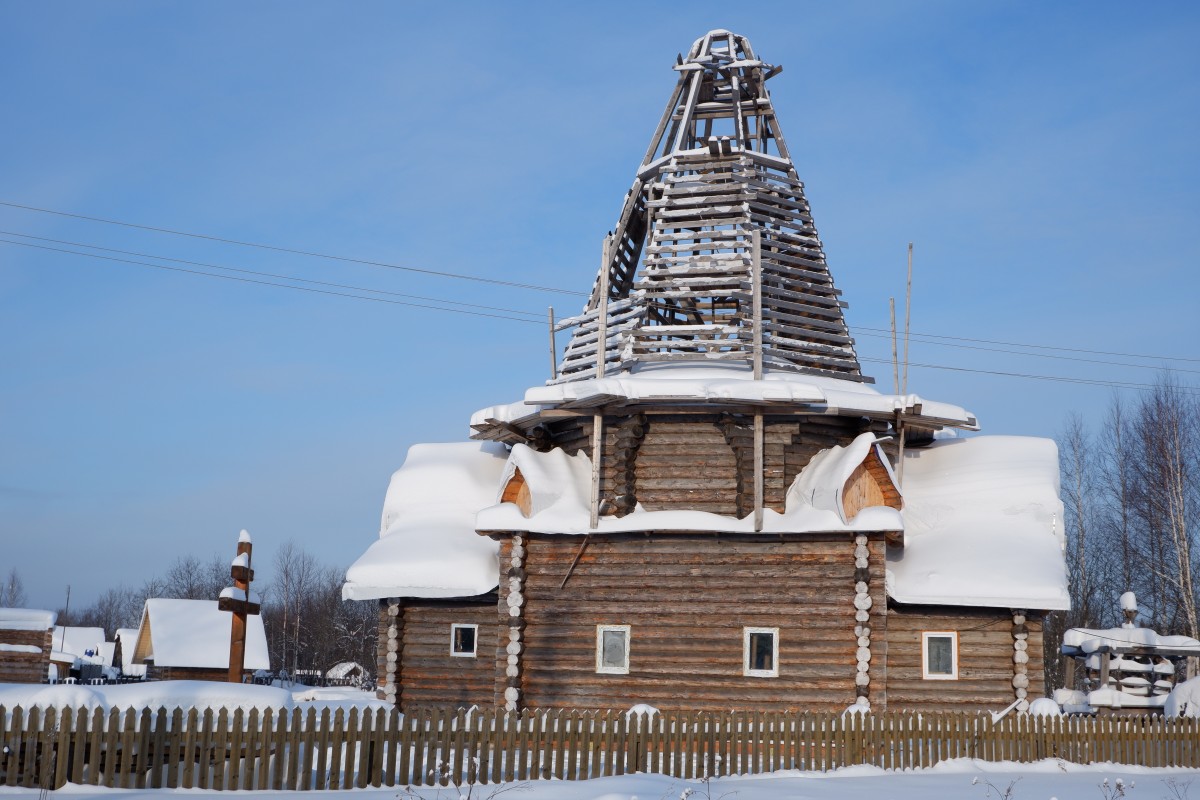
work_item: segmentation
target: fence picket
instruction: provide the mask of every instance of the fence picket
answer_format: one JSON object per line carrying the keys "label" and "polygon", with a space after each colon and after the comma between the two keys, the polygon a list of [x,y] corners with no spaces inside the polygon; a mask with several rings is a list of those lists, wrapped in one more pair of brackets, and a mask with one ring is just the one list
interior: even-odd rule
{"label": "fence picket", "polygon": [[0,782],[8,786],[56,788],[72,782],[121,788],[191,788],[243,790],[344,789],[400,785],[465,785],[550,779],[569,780],[644,772],[691,780],[793,769],[819,771],[860,764],[895,770],[928,768],[948,759],[1030,762],[1050,758],[1077,763],[1117,762],[1156,767],[1200,767],[1199,720],[1132,715],[1035,717],[1015,712],[994,723],[986,714],[948,711],[860,714],[768,711],[631,714],[622,711],[530,710],[514,713],[428,707],[403,716],[394,710],[277,710],[179,709],[61,709],[17,706],[9,713],[0,706],[0,739],[10,745],[0,757]]}

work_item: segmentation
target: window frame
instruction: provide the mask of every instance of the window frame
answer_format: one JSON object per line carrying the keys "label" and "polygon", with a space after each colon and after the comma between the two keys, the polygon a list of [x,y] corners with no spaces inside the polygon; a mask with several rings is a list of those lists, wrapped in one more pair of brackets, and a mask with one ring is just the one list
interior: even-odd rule
{"label": "window frame", "polygon": [[[922,631],[921,638],[921,654],[922,680],[959,680],[959,643],[957,631],[942,631]],[[948,638],[951,642],[951,673],[934,673],[930,672],[929,655],[929,641],[935,638]]]}
{"label": "window frame", "polygon": [[[450,656],[458,658],[474,658],[478,657],[478,624],[464,623],[451,623],[450,649]],[[473,629],[473,649],[469,652],[459,652],[455,650],[456,638],[456,631],[460,629],[469,629]]]}
{"label": "window frame", "polygon": [[[595,661],[596,673],[601,674],[628,675],[630,670],[631,626],[616,624],[597,624],[596,629],[596,648]],[[620,666],[608,666],[604,664],[604,635],[608,632],[620,632],[624,634],[625,642],[624,663]]]}
{"label": "window frame", "polygon": [[[745,626],[743,630],[743,675],[747,677],[754,677],[777,678],[779,674],[779,657],[780,629],[776,627],[767,627]],[[772,638],[772,668],[768,670],[752,669],[751,664],[751,639],[753,634],[770,634]]]}

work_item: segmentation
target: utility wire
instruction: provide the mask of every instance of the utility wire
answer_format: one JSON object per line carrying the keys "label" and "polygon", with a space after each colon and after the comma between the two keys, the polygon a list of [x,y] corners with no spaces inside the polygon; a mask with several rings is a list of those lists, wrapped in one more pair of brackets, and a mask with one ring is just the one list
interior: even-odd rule
{"label": "utility wire", "polygon": [[[1058,382],[1114,388],[1125,388],[1152,391],[1158,387],[1151,384],[1093,379],[1065,376],[1042,375],[979,369],[935,364],[913,363],[909,366],[915,367],[1007,377],[1053,381]],[[888,364],[892,363],[890,359],[871,358],[859,356],[859,360],[864,362]],[[1185,391],[1191,394],[1200,394],[1200,390],[1192,387],[1180,387]]]}
{"label": "utility wire", "polygon": [[[515,309],[476,304],[434,297],[424,296],[302,278],[284,274],[270,273],[204,262],[200,262],[133,251],[110,248],[84,243],[56,239],[0,230],[0,235],[16,236],[29,239],[97,250],[124,255],[134,256],[221,270],[330,287],[446,304],[529,316],[540,322],[545,314]],[[84,252],[78,255],[89,255]]]}
{"label": "utility wire", "polygon": [[[934,334],[926,334],[914,332],[910,335],[934,338],[977,343],[1002,345],[1035,349],[1082,353],[1094,355],[1104,355],[1151,360],[1170,361],[1180,361],[1200,363],[1200,358],[1174,357],[1170,356],[1127,353],[1033,344],[974,338],[949,336]],[[854,326],[854,330],[869,331],[887,335],[890,339],[890,329],[881,329],[862,326]]]}
{"label": "utility wire", "polygon": [[389,263],[336,255],[231,239],[215,236],[133,223],[47,209],[8,202],[0,201],[1,206],[137,229],[255,248],[311,257],[385,268],[511,287],[560,294],[587,296],[585,292],[441,271],[405,266]]}
{"label": "utility wire", "polygon": [[[541,325],[539,320],[436,305],[429,305],[289,284],[232,275],[223,275],[205,271],[84,252],[0,238],[0,243],[55,252],[200,276],[326,295],[432,310],[436,310]],[[1154,385],[1139,383],[985,370],[934,364],[914,363],[914,367],[1029,379],[1043,380],[1115,388],[1154,390]],[[236,271],[266,277],[281,277],[287,280],[305,280],[271,274],[226,267],[214,267],[221,270]],[[340,288],[381,293],[376,290],[315,282]],[[860,357],[861,361],[875,363],[891,363],[888,359]],[[169,259],[197,266],[211,266],[200,263]],[[129,252],[96,247],[96,248],[126,254],[141,255]],[[487,306],[474,306],[501,311],[506,310]],[[41,237],[29,237],[47,241],[62,242]],[[1190,387],[1184,387],[1185,391],[1194,392]],[[94,247],[90,245],[77,246]]]}
{"label": "utility wire", "polygon": [[5,239],[0,239],[0,243],[10,244],[19,246],[142,266],[195,275],[307,292],[431,310],[438,310],[470,315],[534,324],[545,324],[536,320],[514,317],[501,314],[409,302],[347,293],[229,275],[223,275],[203,271],[114,257],[91,253],[86,253],[42,245]]}
{"label": "utility wire", "polygon": [[[1095,364],[1101,364],[1106,366],[1134,368],[1161,371],[1163,367],[1156,365],[1137,364],[1095,359],[1083,358],[1076,356],[1055,355],[1050,353],[1027,352],[1002,348],[996,348],[931,340],[933,339],[917,338],[918,343],[978,351],[991,352],[1031,357]],[[870,331],[876,329],[864,328],[853,328],[852,331],[858,335],[877,338],[891,339],[890,333],[858,333],[864,330]],[[1177,368],[1172,368],[1173,372],[1200,374],[1200,370]],[[1193,359],[1177,359],[1185,362]],[[916,338],[919,334],[911,334]]]}
{"label": "utility wire", "polygon": [[[137,229],[306,256],[394,269],[545,292],[587,297],[589,293],[552,287],[425,269],[264,244],[230,239],[215,236],[48,209],[0,200],[1,206]],[[976,338],[912,332],[912,336],[933,340],[945,340],[1049,351],[1132,358],[1148,360],[1200,363],[1200,358],[1195,358],[1107,351]],[[890,330],[854,325],[854,331],[865,331],[890,337]],[[166,260],[177,260],[154,256],[146,256]],[[1038,355],[1034,353],[1017,353],[1025,355]],[[1116,364],[1111,366],[1140,366]],[[943,344],[936,341],[927,341],[933,344]],[[434,302],[453,302],[439,300]]]}

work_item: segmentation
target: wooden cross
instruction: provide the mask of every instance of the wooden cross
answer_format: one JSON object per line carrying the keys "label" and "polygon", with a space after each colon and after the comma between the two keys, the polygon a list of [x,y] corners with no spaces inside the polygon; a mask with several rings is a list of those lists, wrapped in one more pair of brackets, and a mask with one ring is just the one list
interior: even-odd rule
{"label": "wooden cross", "polygon": [[244,671],[247,619],[247,615],[259,615],[261,610],[260,604],[251,600],[250,585],[254,575],[251,563],[252,553],[252,544],[250,536],[246,530],[242,530],[239,537],[236,556],[231,565],[231,574],[234,586],[223,591],[218,602],[218,609],[232,612],[231,638],[227,682],[241,683]]}

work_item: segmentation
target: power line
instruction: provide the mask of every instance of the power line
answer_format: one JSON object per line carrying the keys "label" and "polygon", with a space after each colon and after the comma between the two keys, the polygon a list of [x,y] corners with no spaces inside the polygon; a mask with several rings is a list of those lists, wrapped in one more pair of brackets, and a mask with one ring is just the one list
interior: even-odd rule
{"label": "power line", "polygon": [[311,257],[392,269],[536,291],[582,296],[588,293],[571,290],[435,270],[405,266],[389,263],[290,248],[279,246],[231,239],[210,235],[127,222],[0,201],[1,206],[137,229],[255,248]]}
{"label": "power line", "polygon": [[[0,200],[0,206],[125,227],[218,242],[331,260],[374,266],[537,291],[587,297],[588,293],[534,284],[522,283],[399,265],[344,256],[314,252],[280,246],[249,242],[190,232],[43,208]],[[1200,358],[1130,353],[976,338],[912,332],[911,336],[922,337],[927,340],[945,340],[1047,351],[1085,354],[1162,361],[1200,363]],[[890,330],[854,325],[854,330],[890,336]],[[1158,368],[1142,365],[1109,365],[1141,368]],[[952,345],[936,341],[925,341],[931,344]],[[180,260],[154,256],[145,256],[165,260]],[[1015,353],[1037,356],[1037,353]],[[434,299],[434,302],[455,302]]]}
{"label": "power line", "polygon": [[[373,297],[269,281],[208,272],[72,250],[0,238],[0,243],[55,252],[200,276],[346,298],[384,303],[428,310],[435,310],[535,324],[541,324],[539,320],[508,316],[504,314],[393,300],[381,297]],[[1153,390],[1155,385],[1140,383],[986,370],[946,365],[914,363],[915,367],[1017,378],[1041,380],[1115,388]],[[303,281],[307,280],[273,274],[174,259],[164,259],[198,266],[210,266],[219,269],[267,277],[278,277],[286,280]],[[382,291],[316,281],[314,283],[377,293],[396,294]],[[892,363],[887,359],[860,357],[861,361],[872,363]],[[135,253],[88,245],[76,245],[126,254],[141,255]],[[9,234],[59,243],[64,241],[30,236],[23,234]],[[489,306],[472,306],[497,311],[508,310]],[[428,298],[435,302],[448,303],[457,302]],[[1191,387],[1184,387],[1184,391],[1195,392]],[[514,313],[529,314],[533,312],[514,311]],[[153,258],[163,258],[156,256],[142,256]]]}
{"label": "power line", "polygon": [[542,324],[535,320],[457,308],[420,304],[379,297],[364,296],[302,286],[298,286],[230,275],[224,275],[172,266],[75,251],[35,244],[4,239],[0,239],[1,243],[123,263],[201,276],[307,292],[430,310],[437,310],[463,314],[535,324]]}
{"label": "power line", "polygon": [[[1124,388],[1151,391],[1158,387],[1153,384],[1103,380],[1064,376],[1042,375],[979,369],[935,364],[913,363],[909,366],[915,367],[1017,378],[1041,380],[1113,388]],[[892,364],[891,359],[868,358],[860,356],[858,360],[866,362]],[[1180,387],[1189,393],[1200,394],[1200,390],[1192,387]]]}
{"label": "power line", "polygon": [[[959,344],[923,338],[917,338],[917,343],[987,352],[991,352],[1082,363],[1099,364],[1112,367],[1123,367],[1161,371],[1162,366],[1114,362],[1106,360],[1082,358],[1077,356],[1066,356],[1047,353],[1027,352],[1001,348],[984,347],[977,345]],[[858,334],[869,337],[891,339],[890,330],[887,334],[877,333]],[[1177,368],[1171,368],[1175,372],[1200,374],[1200,370]],[[853,332],[876,330],[868,328],[854,328]],[[1193,359],[1178,359],[1184,361],[1190,361]],[[924,336],[916,334],[910,334],[914,336]]]}
{"label": "power line", "polygon": [[[302,278],[284,274],[271,273],[215,264],[105,247],[89,244],[0,230],[0,235],[16,236],[41,241],[87,248],[96,250],[197,266],[311,284],[405,298],[523,315],[531,317],[540,322],[544,316],[540,313],[502,307],[498,307],[371,288]],[[78,255],[89,255],[83,252]]]}
{"label": "power line", "polygon": [[[1160,355],[1150,355],[1053,346],[993,340],[920,333],[913,332],[909,335],[940,339],[1020,347],[1035,349],[1103,355],[1151,360],[1168,361],[1180,361],[1200,363],[1200,358],[1175,357]],[[855,329],[875,332],[885,334],[890,337],[891,333],[890,329],[881,329],[855,325]]]}

